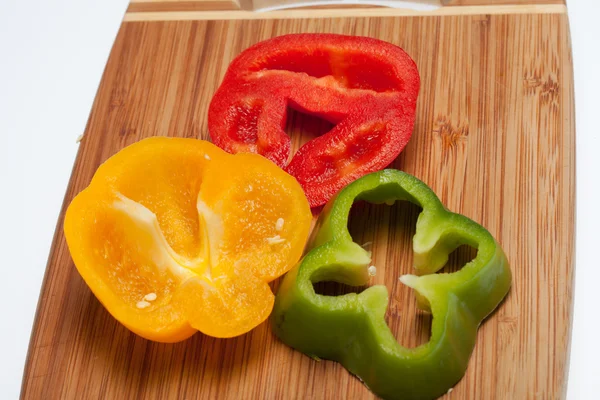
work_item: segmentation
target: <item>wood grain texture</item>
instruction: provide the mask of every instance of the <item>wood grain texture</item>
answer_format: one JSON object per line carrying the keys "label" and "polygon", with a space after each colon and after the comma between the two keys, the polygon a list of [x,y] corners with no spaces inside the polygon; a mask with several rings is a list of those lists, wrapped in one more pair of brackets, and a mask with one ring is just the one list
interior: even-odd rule
{"label": "wood grain texture", "polygon": [[[289,32],[331,32],[375,36],[401,46],[416,60],[423,80],[413,138],[393,166],[414,174],[430,185],[450,209],[466,215],[487,227],[505,249],[514,274],[514,285],[504,304],[481,326],[467,373],[447,399],[557,399],[565,396],[572,302],[574,215],[574,123],[571,55],[566,14],[533,15],[505,15],[213,21],[131,22],[122,25],[107,65],[80,148],[53,243],[32,336],[22,390],[24,399],[132,399],[243,399],[373,399],[365,387],[338,364],[328,361],[318,362],[281,344],[272,334],[267,322],[238,339],[221,340],[198,334],[179,344],[156,344],[136,336],[116,322],[90,292],[74,267],[63,236],[62,217],[69,201],[88,184],[99,164],[128,144],[153,135],[205,138],[207,106],[230,61],[242,50],[260,40]],[[417,209],[400,204],[391,207],[361,205],[353,208],[350,229],[357,243],[371,242],[377,274],[372,283],[386,284],[392,296],[386,318],[400,343],[412,347],[427,340],[430,317],[417,313],[412,293],[398,282],[398,275],[409,273],[412,260],[409,239],[414,232]],[[324,122],[295,113],[287,124],[295,147],[328,126]],[[454,254],[452,269],[473,257],[469,247]],[[325,287],[318,290],[340,292],[340,287]]]}

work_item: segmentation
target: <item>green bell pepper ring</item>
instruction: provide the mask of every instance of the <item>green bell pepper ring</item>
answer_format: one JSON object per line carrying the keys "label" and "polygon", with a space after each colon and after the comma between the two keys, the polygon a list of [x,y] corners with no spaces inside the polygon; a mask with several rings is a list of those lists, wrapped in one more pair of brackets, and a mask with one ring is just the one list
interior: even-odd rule
{"label": "green bell pepper ring", "polygon": [[[308,245],[309,251],[300,263],[286,275],[277,295],[271,321],[275,334],[286,344],[310,356],[337,361],[358,377],[376,394],[387,399],[431,399],[445,393],[463,377],[473,350],[478,327],[485,317],[495,309],[509,291],[511,283],[511,272],[504,252],[488,231],[467,217],[447,211],[432,190],[415,177],[397,170],[385,170],[364,176],[349,185],[326,205]],[[407,200],[422,207],[413,241],[415,275],[401,276],[400,281],[415,290],[420,308],[433,313],[430,342],[411,349],[400,346],[384,320],[389,293],[384,285],[371,286],[359,294],[353,293],[337,296],[315,294],[313,284],[322,281],[333,281],[354,286],[366,285],[369,279],[370,254],[352,240],[347,228],[350,208],[356,199],[375,203],[388,203],[398,200]],[[456,273],[434,274],[445,265],[451,252],[464,243],[477,249],[477,256]]]}

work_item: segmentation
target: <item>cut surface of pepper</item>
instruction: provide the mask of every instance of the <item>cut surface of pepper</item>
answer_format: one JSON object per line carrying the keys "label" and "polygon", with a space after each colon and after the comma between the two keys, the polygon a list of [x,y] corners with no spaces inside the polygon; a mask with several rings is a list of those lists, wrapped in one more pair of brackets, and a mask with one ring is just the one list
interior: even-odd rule
{"label": "cut surface of pepper", "polygon": [[[147,339],[164,342],[180,341],[199,331],[215,337],[233,337],[249,331],[267,318],[272,308],[274,296],[267,284],[290,269],[300,257],[307,238],[312,217],[308,203],[299,184],[272,162],[253,154],[230,155],[209,142],[192,139],[150,138],[126,147],[99,167],[88,187],[75,197],[66,212],[64,229],[69,249],[78,271],[96,296],[113,316],[129,329]],[[278,229],[279,219],[293,222]],[[281,239],[276,243],[269,243],[274,235]]]}
{"label": "cut surface of pepper", "polygon": [[[486,229],[464,216],[448,211],[429,187],[413,176],[396,170],[384,170],[363,177],[349,185],[327,204],[310,239],[307,253],[299,264],[286,275],[277,294],[271,321],[274,332],[284,343],[310,356],[337,361],[358,377],[376,394],[386,399],[431,399],[443,395],[463,377],[475,343],[478,326],[498,305],[509,291],[512,278],[506,257],[500,246]],[[353,286],[367,285],[369,279],[370,253],[353,241],[347,229],[350,208],[357,199],[379,204],[402,200],[409,201],[421,207],[413,243],[415,275],[401,276],[401,282],[415,290],[419,307],[433,314],[430,341],[416,348],[406,348],[399,345],[384,319],[389,297],[386,287],[379,285],[370,287],[359,294],[353,293],[337,296],[315,294],[313,284],[323,281],[333,281]],[[449,253],[464,244],[477,248],[477,256],[457,272],[435,274],[447,263]]]}
{"label": "cut surface of pepper", "polygon": [[[412,134],[420,80],[416,64],[400,47],[373,38],[327,34],[293,34],[278,37],[258,43],[243,52],[231,63],[222,83],[211,101],[208,118],[209,132],[214,143],[231,153],[244,152],[259,153],[283,167],[300,182],[312,207],[324,204],[345,185],[363,175],[384,168],[394,160],[406,145]],[[284,131],[288,107],[301,112],[317,116],[336,124],[330,131],[309,141],[288,161],[290,150],[290,139]]]}

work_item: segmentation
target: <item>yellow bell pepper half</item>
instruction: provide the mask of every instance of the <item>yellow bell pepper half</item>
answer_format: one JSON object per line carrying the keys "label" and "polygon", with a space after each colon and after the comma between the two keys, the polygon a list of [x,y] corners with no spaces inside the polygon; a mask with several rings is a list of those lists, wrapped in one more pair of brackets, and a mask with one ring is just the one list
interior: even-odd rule
{"label": "yellow bell pepper half", "polygon": [[230,155],[208,142],[194,139],[150,138],[131,145],[116,154],[99,167],[89,186],[73,199],[66,213],[64,229],[69,249],[78,271],[95,295],[115,318],[132,331],[145,338],[161,342],[176,342],[186,339],[197,331],[219,338],[233,337],[248,332],[266,319],[272,310],[274,297],[267,283],[291,269],[301,256],[309,231],[312,216],[307,199],[297,181],[270,161],[256,154]]}

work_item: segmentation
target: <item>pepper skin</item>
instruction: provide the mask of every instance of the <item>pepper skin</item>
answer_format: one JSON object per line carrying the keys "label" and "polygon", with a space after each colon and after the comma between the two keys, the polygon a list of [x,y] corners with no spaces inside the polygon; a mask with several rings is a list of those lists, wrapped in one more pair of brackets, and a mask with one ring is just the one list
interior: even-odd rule
{"label": "pepper skin", "polygon": [[[415,63],[400,47],[374,38],[328,34],[292,34],[273,38],[259,43],[242,52],[231,64],[209,107],[208,124],[211,139],[218,146],[231,153],[244,152],[258,153],[270,159],[296,178],[303,188],[312,207],[323,205],[336,193],[350,182],[368,173],[383,169],[391,163],[405,147],[411,136],[415,120],[416,103],[420,85],[419,74]],[[336,124],[330,131],[311,140],[300,148],[288,162],[290,150],[290,137],[284,132],[288,107],[301,112],[317,116]]]}
{"label": "pepper skin", "polygon": [[267,319],[275,298],[267,284],[290,269],[300,258],[307,238],[312,217],[308,203],[300,186],[295,179],[265,158],[252,154],[230,155],[209,142],[192,139],[156,137],[140,141],[118,152],[98,168],[89,186],[75,197],[66,212],[64,230],[70,252],[79,273],[102,304],[121,323],[141,337],[160,342],[178,342],[199,331],[211,336],[224,338],[243,334]]}
{"label": "pepper skin", "polygon": [[[358,377],[376,394],[386,399],[432,399],[445,393],[463,377],[475,343],[478,326],[498,305],[511,288],[511,273],[504,252],[487,230],[466,217],[447,211],[433,192],[417,178],[397,170],[385,170],[370,174],[350,184],[328,203],[318,222],[319,228],[313,233],[308,252],[301,262],[286,275],[277,295],[271,321],[275,334],[286,344],[310,356],[337,361]],[[416,291],[419,307],[434,314],[429,343],[412,349],[404,348],[397,343],[384,318],[388,302],[386,286],[372,286],[359,294],[353,293],[340,296],[328,296],[316,294],[312,285],[321,281],[333,281],[354,286],[366,285],[368,280],[369,253],[353,241],[347,228],[350,207],[357,199],[379,204],[396,200],[407,200],[422,207],[413,241],[415,275],[404,275],[399,280]],[[460,270],[449,274],[436,274],[445,264],[451,252],[463,243],[478,249],[477,256]]]}

